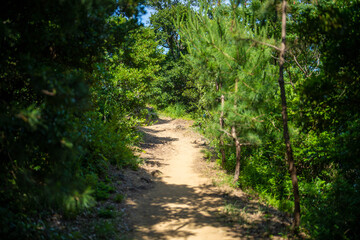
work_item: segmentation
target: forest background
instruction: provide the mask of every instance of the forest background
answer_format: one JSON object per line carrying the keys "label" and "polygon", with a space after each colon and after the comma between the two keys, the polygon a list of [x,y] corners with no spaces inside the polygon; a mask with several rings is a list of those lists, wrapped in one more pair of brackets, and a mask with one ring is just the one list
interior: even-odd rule
{"label": "forest background", "polygon": [[[295,1],[264,0],[246,1],[192,1],[150,0],[146,2],[122,0],[37,1],[5,1],[1,10],[0,89],[0,168],[1,236],[7,239],[23,239],[72,238],[72,235],[61,235],[60,230],[48,228],[43,220],[51,213],[57,212],[70,218],[108,197],[112,189],[107,173],[109,166],[137,169],[140,160],[135,156],[133,147],[140,142],[140,136],[136,127],[147,122],[149,117],[147,103],[174,117],[189,117],[194,118],[199,130],[209,139],[213,156],[221,167],[234,175],[233,185],[254,193],[269,204],[289,213],[301,213],[301,223],[294,221],[294,228],[306,231],[312,239],[359,239],[358,226],[360,215],[360,155],[359,80],[360,2],[343,0]],[[145,5],[156,9],[147,28],[138,22]],[[283,31],[285,25],[282,16],[286,17],[286,36]]]}

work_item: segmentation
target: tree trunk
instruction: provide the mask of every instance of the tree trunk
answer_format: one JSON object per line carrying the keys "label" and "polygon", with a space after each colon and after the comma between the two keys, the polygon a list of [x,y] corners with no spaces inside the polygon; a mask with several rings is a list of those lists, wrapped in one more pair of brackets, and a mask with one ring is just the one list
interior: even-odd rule
{"label": "tree trunk", "polygon": [[[237,137],[236,130],[235,126],[232,126],[231,133],[232,136],[234,140],[236,149],[236,162],[234,178],[234,182],[235,184],[238,180],[240,174],[240,170],[241,162],[240,163],[241,157],[241,147],[240,142],[239,142]],[[235,82],[235,94],[237,93],[238,89],[238,79],[236,79]],[[237,105],[237,100],[235,96],[234,107],[234,111],[236,111]]]}
{"label": "tree trunk", "polygon": [[[222,167],[225,167],[226,155],[225,156],[224,143],[221,135],[220,140],[220,147],[221,157],[221,161]],[[224,103],[225,99],[223,94],[221,97],[221,115],[219,120],[220,122],[220,128],[223,129],[224,127]]]}
{"label": "tree trunk", "polygon": [[237,139],[235,143],[236,145],[236,162],[234,178],[234,183],[236,183],[238,181],[240,173],[240,168],[241,164],[240,166],[241,154],[241,146],[238,140]]}
{"label": "tree trunk", "polygon": [[235,126],[232,127],[232,131],[231,133],[233,138],[235,142],[236,150],[236,164],[235,169],[234,178],[233,180],[235,184],[238,181],[240,173],[240,168],[241,164],[240,159],[241,161],[241,145],[237,138],[236,131],[236,130]]}
{"label": "tree trunk", "polygon": [[294,218],[293,227],[296,231],[300,224],[300,199],[298,185],[298,181],[295,164],[294,163],[293,153],[291,145],[288,127],[288,123],[287,106],[284,79],[285,46],[286,34],[286,8],[287,0],[282,0],[282,18],[281,47],[279,63],[279,80],[278,80],[280,88],[281,96],[282,109],[283,129],[283,135],[286,146],[286,150],[287,160],[289,166],[289,170],[292,182],[295,208],[294,209]]}

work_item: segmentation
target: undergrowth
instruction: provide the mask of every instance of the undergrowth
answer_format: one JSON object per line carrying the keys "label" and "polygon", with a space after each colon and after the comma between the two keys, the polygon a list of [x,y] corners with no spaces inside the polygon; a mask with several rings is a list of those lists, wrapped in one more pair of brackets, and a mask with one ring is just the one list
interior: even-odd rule
{"label": "undergrowth", "polygon": [[161,115],[173,118],[179,118],[187,120],[191,120],[194,118],[193,114],[188,112],[186,106],[182,104],[176,103],[177,104],[172,104],[162,109],[157,109],[157,110],[159,113]]}

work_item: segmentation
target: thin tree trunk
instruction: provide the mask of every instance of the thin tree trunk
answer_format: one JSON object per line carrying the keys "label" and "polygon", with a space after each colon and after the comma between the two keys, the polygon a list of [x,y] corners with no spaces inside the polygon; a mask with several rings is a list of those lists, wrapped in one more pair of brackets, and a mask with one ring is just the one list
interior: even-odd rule
{"label": "thin tree trunk", "polygon": [[224,146],[224,142],[222,138],[220,138],[220,146],[221,160],[221,164],[223,168],[225,167],[226,163],[226,156]]}
{"label": "thin tree trunk", "polygon": [[298,186],[298,181],[295,164],[294,163],[294,159],[290,139],[288,127],[288,123],[287,106],[284,79],[284,68],[285,56],[286,24],[286,10],[287,0],[282,0],[282,29],[281,36],[282,38],[281,43],[281,47],[279,63],[279,80],[278,80],[280,88],[281,96],[282,110],[283,128],[283,132],[284,140],[286,145],[286,149],[287,161],[289,166],[289,170],[292,182],[295,208],[294,209],[294,220],[293,225],[294,229],[298,228],[300,224],[300,198]]}
{"label": "thin tree trunk", "polygon": [[[236,132],[236,127],[234,126],[232,126],[231,134],[234,140],[236,149],[236,162],[234,178],[234,183],[236,183],[238,181],[240,173],[241,161],[241,146],[239,141],[238,140]],[[236,79],[235,82],[235,94],[237,93],[238,89],[238,79]],[[237,104],[236,97],[235,96],[234,109],[236,112]]]}
{"label": "thin tree trunk", "polygon": [[241,161],[241,145],[237,138],[236,131],[236,130],[235,126],[232,127],[232,131],[231,133],[233,138],[235,142],[236,150],[236,164],[235,169],[234,178],[233,180],[235,184],[238,181],[240,173],[240,168],[241,164],[240,159]]}
{"label": "thin tree trunk", "polygon": [[[219,120],[220,122],[220,128],[223,129],[224,127],[224,104],[225,98],[223,94],[221,97],[221,115]],[[224,147],[224,143],[221,135],[220,140],[220,146],[221,158],[222,156],[221,161],[222,167],[226,166],[225,165],[226,157]]]}

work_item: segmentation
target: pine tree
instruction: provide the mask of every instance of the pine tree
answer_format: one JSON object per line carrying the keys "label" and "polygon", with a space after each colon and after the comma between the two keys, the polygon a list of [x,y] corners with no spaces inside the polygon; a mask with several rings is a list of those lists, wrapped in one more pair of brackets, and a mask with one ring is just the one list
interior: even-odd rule
{"label": "pine tree", "polygon": [[212,134],[219,140],[222,157],[224,156],[223,148],[224,143],[223,138],[232,139],[236,150],[236,158],[234,182],[238,180],[240,172],[241,160],[241,147],[246,146],[255,146],[261,144],[261,138],[266,118],[266,109],[272,104],[265,104],[274,98],[270,93],[276,87],[270,78],[274,73],[274,67],[270,64],[271,50],[261,47],[256,47],[255,44],[241,39],[250,37],[255,34],[264,35],[266,31],[258,32],[258,29],[253,30],[240,9],[226,6],[211,7],[205,3],[197,14],[190,10],[186,22],[178,22],[183,37],[187,41],[189,54],[188,59],[192,64],[198,77],[197,86],[202,93],[203,107],[214,115],[214,119],[219,119],[220,124],[213,125],[211,129]]}

